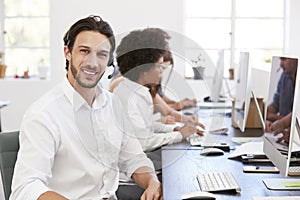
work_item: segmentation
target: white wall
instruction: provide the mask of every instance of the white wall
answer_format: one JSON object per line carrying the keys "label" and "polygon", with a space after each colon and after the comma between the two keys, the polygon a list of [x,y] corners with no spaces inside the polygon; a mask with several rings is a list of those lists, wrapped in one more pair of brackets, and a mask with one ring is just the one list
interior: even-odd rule
{"label": "white wall", "polygon": [[300,5],[300,1],[298,0],[288,0],[286,12],[287,21],[286,25],[287,29],[285,35],[286,33],[286,52],[284,53],[296,56],[300,58],[300,28],[299,24],[300,18],[300,11],[299,13]]}
{"label": "white wall", "polygon": [[[182,32],[183,28],[183,6],[182,0],[143,0],[132,0],[128,1],[112,0],[107,1],[101,0],[86,0],[82,1],[66,0],[50,0],[50,12],[51,20],[50,24],[51,64],[51,80],[42,81],[38,80],[0,80],[0,100],[10,100],[11,104],[1,110],[2,129],[6,131],[18,129],[23,115],[28,106],[35,100],[61,80],[62,80],[65,74],[65,60],[63,56],[63,44],[62,39],[69,26],[79,19],[87,16],[91,14],[99,15],[111,24],[117,36],[128,32],[136,28],[155,27],[159,27],[164,28],[178,32]],[[106,85],[105,81],[103,84]]]}
{"label": "white wall", "polygon": [[[51,88],[64,77],[65,73],[64,67],[65,65],[65,60],[63,56],[63,46],[62,37],[69,27],[73,23],[80,18],[85,17],[90,14],[96,14],[100,15],[113,26],[114,31],[117,36],[121,35],[135,28],[154,27],[158,27],[171,30],[179,33],[183,33],[183,0],[132,0],[128,1],[112,0],[106,1],[100,0],[87,0],[83,1],[73,0],[50,0],[51,8],[50,14],[51,18],[50,40],[51,48],[51,67],[52,79],[44,81],[34,80],[0,80],[0,100],[9,100],[13,103],[1,110],[2,129],[6,131],[18,129],[23,115],[28,106],[35,100]],[[300,13],[296,11],[300,9],[300,0],[291,0],[289,19],[289,27],[290,31],[287,32],[287,51],[300,56],[300,28],[297,24],[300,18]],[[192,81],[191,87],[195,92],[199,91],[192,88],[198,87],[196,83]],[[175,69],[179,74],[183,74],[183,68]],[[195,96],[202,96],[207,94],[195,94]],[[199,82],[199,88],[205,84]],[[107,80],[102,84],[107,85]],[[198,90],[202,92],[207,90]],[[253,82],[259,83],[258,80]]]}

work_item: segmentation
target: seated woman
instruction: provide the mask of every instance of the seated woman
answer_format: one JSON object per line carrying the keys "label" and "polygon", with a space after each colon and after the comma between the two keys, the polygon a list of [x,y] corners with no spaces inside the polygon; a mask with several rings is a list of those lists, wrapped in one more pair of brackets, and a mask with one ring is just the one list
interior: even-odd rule
{"label": "seated woman", "polygon": [[[179,101],[177,101],[173,100],[164,94],[162,87],[160,87],[158,91],[158,93],[159,97],[165,101],[170,107],[176,110],[180,110],[192,107],[195,107],[197,102],[196,99],[193,99],[185,98]],[[170,51],[167,51],[165,55],[164,56],[164,61],[162,65],[162,66],[164,70],[171,66],[172,68],[168,78],[167,77],[166,86],[168,82],[170,77],[173,70],[174,62],[172,54]],[[170,38],[169,36],[168,38]]]}
{"label": "seated woman", "polygon": [[[129,120],[131,121],[135,130],[133,130],[140,142],[144,151],[152,151],[164,145],[179,142],[196,132],[202,136],[202,132],[197,130],[196,125],[188,123],[181,127],[175,127],[175,125],[167,125],[153,120],[153,98],[156,96],[159,83],[163,73],[162,62],[163,64],[163,56],[168,50],[168,43],[163,34],[147,29],[133,31],[123,38],[116,51],[119,68],[124,80],[114,89],[114,94],[120,100],[123,105]],[[204,128],[202,124],[200,125]]]}
{"label": "seated woman", "polygon": [[[166,96],[163,92],[161,87],[160,86],[157,92],[157,93],[153,99],[154,107],[154,112],[159,112],[165,117],[163,117],[157,121],[159,121],[168,124],[173,124],[176,122],[187,122],[192,123],[196,125],[200,125],[202,124],[198,124],[198,117],[195,115],[185,115],[177,111],[184,109],[192,107],[195,107],[197,102],[196,99],[192,99],[186,98],[180,101],[176,101],[172,100]],[[167,67],[172,66],[174,64],[171,52],[167,50],[163,58],[162,68],[165,70]],[[113,92],[116,87],[125,79],[119,71],[111,82],[109,92]],[[118,72],[119,70],[119,66],[117,70]]]}

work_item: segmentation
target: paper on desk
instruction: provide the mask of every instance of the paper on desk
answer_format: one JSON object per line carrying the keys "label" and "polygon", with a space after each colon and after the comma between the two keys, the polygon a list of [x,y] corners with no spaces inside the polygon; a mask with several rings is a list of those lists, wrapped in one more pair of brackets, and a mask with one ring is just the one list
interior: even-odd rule
{"label": "paper on desk", "polygon": [[250,154],[257,155],[265,155],[265,153],[263,151],[263,141],[259,142],[251,142],[245,143],[237,147],[236,148],[228,157],[229,158],[233,158],[238,157],[242,155]]}
{"label": "paper on desk", "polygon": [[262,141],[262,137],[233,137],[230,139],[234,142],[238,144],[241,144],[249,142],[257,142]]}

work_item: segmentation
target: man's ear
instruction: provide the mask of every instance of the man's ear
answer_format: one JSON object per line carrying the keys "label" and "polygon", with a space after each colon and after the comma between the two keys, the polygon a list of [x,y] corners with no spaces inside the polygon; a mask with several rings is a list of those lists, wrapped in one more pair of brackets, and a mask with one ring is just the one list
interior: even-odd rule
{"label": "man's ear", "polygon": [[69,61],[71,57],[71,52],[70,52],[68,47],[66,46],[64,46],[64,52],[65,58]]}

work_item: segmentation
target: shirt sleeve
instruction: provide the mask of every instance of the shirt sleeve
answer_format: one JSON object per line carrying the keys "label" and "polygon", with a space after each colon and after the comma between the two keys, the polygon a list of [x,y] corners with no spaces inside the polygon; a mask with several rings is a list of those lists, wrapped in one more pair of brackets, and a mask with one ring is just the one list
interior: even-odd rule
{"label": "shirt sleeve", "polygon": [[281,89],[283,81],[283,76],[282,74],[278,82],[277,86],[276,91],[273,96],[272,106],[278,111],[279,109],[279,103],[281,91]]}
{"label": "shirt sleeve", "polygon": [[[119,125],[121,121],[123,134],[122,137],[122,143],[120,152],[119,157],[119,166],[120,172],[126,174],[127,178],[131,178],[132,175],[138,168],[143,167],[147,167],[151,170],[154,171],[154,166],[152,162],[149,158],[148,159],[145,153],[144,153],[140,143],[137,139],[133,131],[131,124],[125,116],[123,110],[122,112],[122,107],[119,107],[118,111],[117,118]],[[119,104],[114,104],[119,106],[121,105]]]}
{"label": "shirt sleeve", "polygon": [[128,117],[133,128],[132,130],[141,144],[144,151],[151,151],[155,149],[164,145],[176,143],[181,141],[182,137],[181,133],[177,131],[172,130],[176,127],[173,125],[167,125],[162,123],[156,122],[153,119],[153,123],[149,125],[144,121],[147,120],[142,117],[143,116],[140,112],[140,111],[141,110],[136,108],[131,110]]}
{"label": "shirt sleeve", "polygon": [[51,168],[53,164],[54,157],[54,153],[56,148],[56,143],[54,138],[51,134],[49,130],[42,122],[47,120],[41,116],[35,117],[27,116],[25,115],[23,122],[21,126],[19,139],[20,141],[20,148],[18,154],[18,158],[15,166],[13,179],[12,182],[12,192],[10,198],[12,200],[32,200],[37,199],[42,194],[48,191],[47,182],[48,178],[51,177]]}
{"label": "shirt sleeve", "polygon": [[130,91],[125,87],[120,87],[120,84],[114,92],[114,96],[119,99],[119,101],[122,105],[126,118],[128,122],[131,126],[131,134],[135,135],[142,147],[143,151],[150,151],[158,148],[164,145],[180,142],[182,139],[181,133],[173,130],[175,126],[174,125],[170,126],[162,123],[158,125],[153,118],[153,104],[152,99],[148,91],[144,92],[143,94],[137,93],[131,93],[129,96]]}

